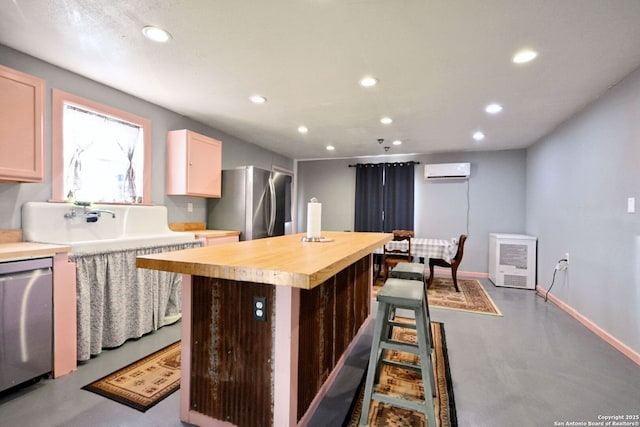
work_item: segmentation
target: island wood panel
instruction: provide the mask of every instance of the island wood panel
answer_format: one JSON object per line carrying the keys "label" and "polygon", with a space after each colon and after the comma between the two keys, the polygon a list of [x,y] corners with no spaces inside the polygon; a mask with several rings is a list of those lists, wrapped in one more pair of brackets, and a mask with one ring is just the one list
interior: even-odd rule
{"label": "island wood panel", "polygon": [[369,308],[369,300],[371,256],[365,256],[326,281],[322,285],[309,290],[302,291],[300,297],[299,355],[298,370],[298,400],[297,417],[299,421],[307,410],[311,403],[368,316]]}
{"label": "island wood panel", "polygon": [[[191,382],[190,393],[191,409],[199,413],[240,426],[273,426],[272,354],[273,342],[275,288],[268,285],[194,276],[192,289]],[[267,304],[266,322],[253,319],[253,296],[266,296]]]}

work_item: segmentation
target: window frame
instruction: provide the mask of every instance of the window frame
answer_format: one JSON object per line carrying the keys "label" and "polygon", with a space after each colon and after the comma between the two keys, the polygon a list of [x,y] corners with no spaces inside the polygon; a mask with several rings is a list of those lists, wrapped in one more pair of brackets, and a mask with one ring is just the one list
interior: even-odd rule
{"label": "window frame", "polygon": [[[64,122],[64,105],[68,104],[103,115],[112,117],[119,120],[131,123],[142,128],[144,133],[143,140],[144,151],[143,158],[143,193],[142,204],[151,204],[151,120],[71,94],[57,89],[52,89],[52,192],[51,201],[58,202],[67,201],[64,192],[64,142],[63,138]],[[103,204],[134,204],[129,202],[116,203],[96,200],[95,202]]]}

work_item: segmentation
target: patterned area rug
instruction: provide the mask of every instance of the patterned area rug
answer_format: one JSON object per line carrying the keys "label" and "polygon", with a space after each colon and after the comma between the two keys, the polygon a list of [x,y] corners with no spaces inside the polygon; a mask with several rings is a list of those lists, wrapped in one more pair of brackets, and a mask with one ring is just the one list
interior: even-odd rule
{"label": "patterned area rug", "polygon": [[[457,421],[444,332],[444,327],[442,323],[432,322],[433,339],[434,341],[433,362],[436,386],[435,409],[435,415],[440,427],[457,427]],[[411,399],[424,400],[424,392],[420,374],[414,371],[386,365],[382,366],[378,385],[376,390],[381,393],[399,395]],[[395,407],[372,400],[368,420],[368,426],[404,426],[411,427],[427,425],[423,414],[406,409]],[[364,377],[358,393],[358,398],[355,402],[352,410],[342,426],[354,427],[358,425],[362,409],[362,403],[364,391]],[[395,327],[393,333],[394,339],[415,343],[415,330],[406,328]],[[387,350],[386,357],[396,361],[409,361],[414,363],[419,360],[419,356],[395,351]]]}
{"label": "patterned area rug", "polygon": [[456,292],[452,279],[435,277],[432,285],[428,290],[428,297],[429,305],[435,307],[477,313],[502,316],[500,311],[491,299],[479,281],[475,279],[458,279],[458,284],[460,288],[460,292]]}
{"label": "patterned area rug", "polygon": [[137,361],[82,388],[144,412],[168,396],[180,387],[180,340],[144,358]]}
{"label": "patterned area rug", "polygon": [[[460,292],[456,292],[451,278],[439,277],[435,277],[432,286],[428,290],[428,298],[429,306],[434,307],[475,313],[502,316],[501,312],[489,296],[479,281],[475,279],[458,279],[458,284],[460,288]],[[374,286],[372,299],[375,298],[378,289],[380,289],[384,283],[384,279],[378,278]]]}

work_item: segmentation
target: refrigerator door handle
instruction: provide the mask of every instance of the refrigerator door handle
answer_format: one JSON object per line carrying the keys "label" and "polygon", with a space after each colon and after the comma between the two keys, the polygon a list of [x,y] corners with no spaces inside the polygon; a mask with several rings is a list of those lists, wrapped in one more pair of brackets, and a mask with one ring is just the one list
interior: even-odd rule
{"label": "refrigerator door handle", "polygon": [[274,182],[271,176],[268,181],[269,182],[270,204],[269,222],[267,228],[268,232],[268,236],[273,236],[274,229],[275,225],[276,213],[276,194]]}

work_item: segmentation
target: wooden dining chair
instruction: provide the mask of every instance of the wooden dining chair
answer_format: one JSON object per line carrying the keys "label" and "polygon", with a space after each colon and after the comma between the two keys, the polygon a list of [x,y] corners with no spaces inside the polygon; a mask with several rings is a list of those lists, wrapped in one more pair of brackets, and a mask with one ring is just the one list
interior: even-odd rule
{"label": "wooden dining chair", "polygon": [[450,263],[442,259],[436,258],[429,258],[429,266],[430,274],[427,287],[431,287],[433,281],[434,275],[434,268],[435,266],[451,268],[452,272],[452,277],[455,288],[458,293],[460,290],[457,281],[457,271],[462,259],[464,250],[464,245],[466,241],[468,235],[461,235],[458,241],[458,246],[457,250],[456,255],[452,258]]}
{"label": "wooden dining chair", "polygon": [[414,235],[414,231],[404,230],[393,230],[394,237],[392,241],[407,241],[407,249],[389,249],[388,244],[384,246],[383,259],[383,267],[385,282],[388,278],[389,271],[399,263],[402,262],[411,262],[411,239]]}

